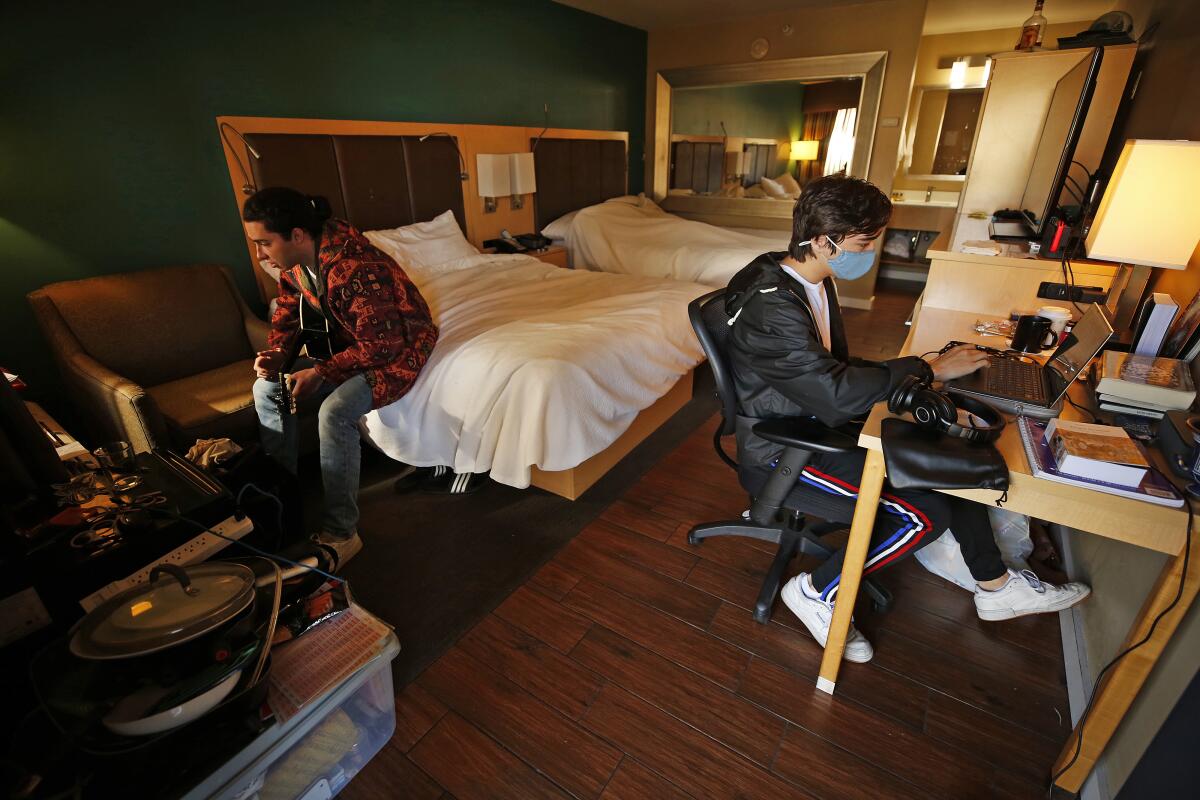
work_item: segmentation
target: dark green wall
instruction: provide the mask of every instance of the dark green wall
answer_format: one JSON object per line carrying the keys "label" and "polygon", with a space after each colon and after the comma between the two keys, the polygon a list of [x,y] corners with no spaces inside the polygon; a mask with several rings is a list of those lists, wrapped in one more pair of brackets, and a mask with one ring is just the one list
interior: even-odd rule
{"label": "dark green wall", "polygon": [[[539,125],[548,101],[552,126],[630,131],[630,186],[641,186],[645,97],[646,33],[544,0],[428,0],[422,3],[375,0],[238,3],[6,3],[0,49],[0,276],[4,287],[0,307],[0,363],[49,388],[53,374],[24,297],[28,291],[53,281],[180,263],[213,262],[231,265],[247,298],[258,300],[213,118],[230,115]],[[186,302],[186,286],[163,302]]]}

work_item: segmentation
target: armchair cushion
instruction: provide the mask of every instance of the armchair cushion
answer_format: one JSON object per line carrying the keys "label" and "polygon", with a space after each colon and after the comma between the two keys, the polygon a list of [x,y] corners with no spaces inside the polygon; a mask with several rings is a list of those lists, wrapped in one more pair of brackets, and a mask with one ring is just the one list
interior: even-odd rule
{"label": "armchair cushion", "polygon": [[251,388],[254,379],[253,359],[245,359],[237,362],[183,378],[147,388],[147,393],[152,398],[165,419],[173,443],[178,447],[189,447],[196,439],[226,436],[251,440],[255,434],[257,421]]}

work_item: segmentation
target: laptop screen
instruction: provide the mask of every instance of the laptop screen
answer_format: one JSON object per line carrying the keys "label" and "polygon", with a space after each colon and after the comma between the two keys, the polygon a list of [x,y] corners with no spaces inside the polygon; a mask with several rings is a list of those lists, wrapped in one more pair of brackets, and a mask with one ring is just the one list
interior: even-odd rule
{"label": "laptop screen", "polygon": [[1051,405],[1057,403],[1080,372],[1101,350],[1114,332],[1104,310],[1097,303],[1093,303],[1047,362],[1044,368],[1048,377],[1052,400]]}

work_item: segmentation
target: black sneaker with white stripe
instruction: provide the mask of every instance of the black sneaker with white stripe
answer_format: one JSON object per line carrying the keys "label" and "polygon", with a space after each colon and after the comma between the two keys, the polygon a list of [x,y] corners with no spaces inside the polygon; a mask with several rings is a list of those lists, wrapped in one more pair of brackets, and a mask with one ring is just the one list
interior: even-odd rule
{"label": "black sneaker with white stripe", "polygon": [[419,467],[398,479],[394,485],[394,490],[399,493],[418,491],[425,493],[450,494],[469,494],[481,489],[486,480],[486,473],[458,473],[446,466],[436,466],[434,467]]}

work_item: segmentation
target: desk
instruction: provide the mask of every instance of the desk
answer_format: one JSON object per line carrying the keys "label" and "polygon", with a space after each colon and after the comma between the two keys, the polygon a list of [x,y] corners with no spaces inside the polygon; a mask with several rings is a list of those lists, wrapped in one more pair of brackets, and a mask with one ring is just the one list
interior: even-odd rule
{"label": "desk", "polygon": [[[1154,618],[1175,596],[1183,569],[1188,515],[1185,509],[1165,507],[1036,478],[1030,474],[1015,425],[1009,425],[996,443],[1010,469],[1010,488],[1005,508],[1080,530],[1162,552],[1170,557],[1128,634],[1123,647],[1144,638]],[[1116,664],[1098,690],[1080,756],[1072,768],[1057,781],[1067,791],[1078,792],[1197,594],[1200,583],[1200,536],[1193,536],[1184,594],[1175,608],[1162,619],[1148,643]],[[833,694],[885,475],[880,434],[880,422],[889,415],[883,402],[875,406],[858,439],[867,454],[845,556],[839,592],[818,679],[818,688]],[[962,284],[976,282],[966,271],[961,278],[942,276],[959,284],[935,286],[934,297],[970,297],[969,311],[930,305],[930,290],[917,312],[902,354],[911,355],[938,349],[950,339],[996,345],[996,338],[975,336],[971,325],[983,316],[986,297]],[[1026,275],[1015,273],[1004,278],[1005,289],[989,316],[1007,316],[1010,301],[1036,302],[1037,269],[1025,269]],[[982,503],[993,503],[999,493],[986,490],[946,490],[951,494]],[[1069,761],[1076,745],[1076,730],[1068,740],[1054,767],[1055,773]],[[995,270],[1011,259],[993,259]]]}

